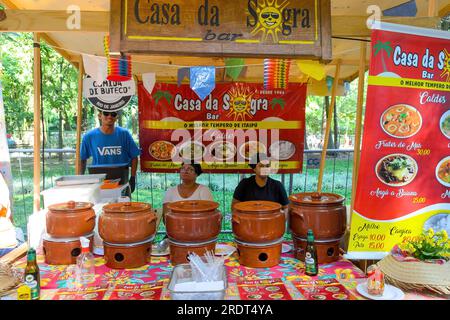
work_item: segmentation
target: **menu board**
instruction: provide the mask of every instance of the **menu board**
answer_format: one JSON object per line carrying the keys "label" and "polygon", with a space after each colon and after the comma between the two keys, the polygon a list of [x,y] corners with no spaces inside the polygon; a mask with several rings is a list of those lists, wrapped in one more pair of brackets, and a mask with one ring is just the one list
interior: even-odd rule
{"label": "menu board", "polygon": [[291,296],[288,292],[281,278],[273,278],[275,279],[254,280],[250,280],[239,282],[237,284],[240,297],[243,300],[292,300]]}
{"label": "menu board", "polygon": [[156,83],[152,93],[148,93],[141,82],[138,87],[141,158],[141,170],[145,172],[174,172],[179,169],[181,161],[192,160],[201,164],[204,171],[218,173],[252,172],[248,164],[256,152],[267,154],[272,160],[272,167],[280,173],[301,173],[304,144],[306,84],[290,83],[287,89],[265,90],[262,84],[233,83],[217,84],[211,94],[202,101],[187,84],[179,87],[175,84]]}
{"label": "menu board", "polygon": [[384,24],[372,33],[372,50],[361,156],[351,228],[348,258],[375,259],[381,258],[389,252],[395,244],[416,237],[425,229],[432,228],[436,231],[444,229],[450,232],[450,54],[450,33],[426,29],[408,27],[389,24]]}

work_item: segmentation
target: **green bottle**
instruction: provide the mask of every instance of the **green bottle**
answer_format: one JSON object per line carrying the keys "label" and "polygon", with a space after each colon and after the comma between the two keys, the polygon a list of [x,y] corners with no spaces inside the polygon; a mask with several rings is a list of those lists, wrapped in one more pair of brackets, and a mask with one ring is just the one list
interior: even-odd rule
{"label": "green bottle", "polygon": [[34,248],[29,248],[27,255],[27,264],[25,268],[24,275],[25,284],[31,289],[31,300],[38,300],[40,297],[40,274],[36,259],[36,252]]}
{"label": "green bottle", "polygon": [[317,252],[316,248],[314,244],[314,237],[313,232],[310,228],[307,233],[307,244],[305,252],[305,274],[310,276],[314,276],[318,274],[318,269]]}

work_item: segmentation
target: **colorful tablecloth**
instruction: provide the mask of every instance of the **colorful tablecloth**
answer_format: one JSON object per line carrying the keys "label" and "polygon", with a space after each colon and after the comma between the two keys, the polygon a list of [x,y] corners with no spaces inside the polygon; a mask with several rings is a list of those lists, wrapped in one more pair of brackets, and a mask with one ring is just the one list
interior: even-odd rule
{"label": "colorful tablecloth", "polygon": [[[304,263],[294,258],[293,252],[282,253],[279,265],[271,268],[248,268],[240,265],[236,252],[225,261],[228,275],[228,287],[226,293],[225,300],[302,300],[310,299],[325,300],[349,300],[364,299],[356,290],[357,284],[365,281],[365,274],[352,263],[344,258],[329,264],[323,264],[319,266],[319,275],[311,277],[304,274]],[[75,289],[75,265],[65,266],[48,265],[44,263],[44,256],[38,254],[38,261],[41,278],[41,299],[58,300],[62,299],[115,300],[132,299],[141,300],[170,300],[170,293],[167,287],[173,267],[170,263],[169,256],[152,256],[150,262],[142,268],[118,270],[108,268],[103,257],[96,255],[96,275],[87,286],[80,289]],[[419,299],[436,299],[438,296],[413,293],[408,293],[404,298]],[[21,260],[14,265],[17,269],[22,270],[26,264],[25,260]]]}

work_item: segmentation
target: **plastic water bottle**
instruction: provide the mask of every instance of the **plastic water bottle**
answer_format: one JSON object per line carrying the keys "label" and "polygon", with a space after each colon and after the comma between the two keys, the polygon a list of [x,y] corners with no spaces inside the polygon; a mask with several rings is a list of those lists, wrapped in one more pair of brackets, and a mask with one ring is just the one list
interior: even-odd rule
{"label": "plastic water bottle", "polygon": [[95,262],[94,257],[90,250],[89,246],[90,240],[84,237],[80,237],[80,240],[82,248],[81,254],[77,257],[76,270],[76,286],[78,287],[87,285],[90,283],[94,282],[95,278]]}

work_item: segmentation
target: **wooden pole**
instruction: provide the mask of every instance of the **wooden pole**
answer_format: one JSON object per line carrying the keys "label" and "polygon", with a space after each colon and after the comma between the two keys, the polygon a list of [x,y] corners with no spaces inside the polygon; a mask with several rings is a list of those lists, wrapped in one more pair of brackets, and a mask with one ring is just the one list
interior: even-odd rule
{"label": "wooden pole", "polygon": [[428,5],[428,17],[434,17],[438,16],[438,12],[437,8],[438,8],[436,1],[437,0],[429,0]]}
{"label": "wooden pole", "polygon": [[360,47],[360,64],[359,75],[358,92],[356,116],[356,126],[355,133],[354,152],[353,163],[352,186],[351,202],[350,211],[350,224],[351,222],[351,214],[353,211],[356,192],[357,177],[358,177],[360,158],[360,147],[361,141],[362,121],[362,117],[364,94],[365,79],[366,63],[366,59],[367,45],[365,42],[361,42]]}
{"label": "wooden pole", "polygon": [[83,93],[83,73],[84,75],[83,60],[81,56],[79,61],[78,76],[78,99],[77,118],[76,147],[75,174],[80,176],[81,172],[80,151],[81,136],[82,116],[83,99],[82,101]]}
{"label": "wooden pole", "polygon": [[41,61],[40,40],[40,36],[38,33],[34,33],[34,68],[33,72],[34,76],[33,80],[34,82],[34,179],[33,206],[34,212],[38,212],[40,209],[40,150],[41,145],[40,140],[40,136],[41,132],[40,127],[40,120],[41,98]]}
{"label": "wooden pole", "polygon": [[331,102],[329,106],[324,142],[321,159],[319,175],[318,188],[316,192],[321,193],[322,189],[323,177],[326,160],[327,151],[329,140],[329,136],[331,128],[331,122],[333,118],[333,114],[334,108],[336,101],[336,95],[339,79],[340,70],[341,64],[341,60],[337,60],[335,75],[332,90],[332,98]]}

